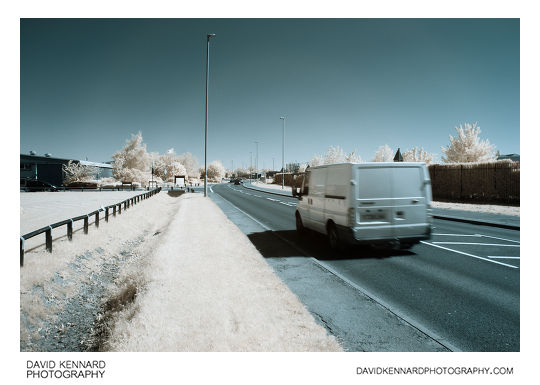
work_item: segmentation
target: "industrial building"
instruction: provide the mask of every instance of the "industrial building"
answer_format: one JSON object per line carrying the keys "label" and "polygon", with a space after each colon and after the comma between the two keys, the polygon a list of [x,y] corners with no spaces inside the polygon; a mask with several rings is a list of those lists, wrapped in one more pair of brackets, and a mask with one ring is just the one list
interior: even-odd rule
{"label": "industrial building", "polygon": [[95,180],[108,177],[112,177],[113,165],[106,163],[92,162],[84,160],[69,159],[52,157],[49,153],[41,156],[31,152],[29,154],[20,154],[20,186],[24,188],[27,180],[37,180],[49,183],[56,186],[61,186],[65,177],[62,165],[67,165],[69,161],[95,167],[96,171]]}

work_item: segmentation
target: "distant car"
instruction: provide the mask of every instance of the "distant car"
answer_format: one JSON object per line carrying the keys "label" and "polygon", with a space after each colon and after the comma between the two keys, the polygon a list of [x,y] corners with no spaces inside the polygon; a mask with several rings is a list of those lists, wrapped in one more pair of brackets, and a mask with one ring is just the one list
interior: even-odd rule
{"label": "distant car", "polygon": [[45,191],[58,191],[58,188],[50,183],[38,180],[27,180],[25,185],[23,189],[28,192]]}
{"label": "distant car", "polygon": [[236,179],[234,182],[235,185],[240,185],[242,181],[241,179]]}

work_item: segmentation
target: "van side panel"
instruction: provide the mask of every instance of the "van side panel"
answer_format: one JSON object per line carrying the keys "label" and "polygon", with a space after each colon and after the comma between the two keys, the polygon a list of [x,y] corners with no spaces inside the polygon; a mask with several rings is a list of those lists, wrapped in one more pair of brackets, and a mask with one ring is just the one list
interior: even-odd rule
{"label": "van side panel", "polygon": [[331,219],[336,225],[347,226],[347,211],[350,204],[351,185],[350,183],[352,166],[345,164],[327,168],[325,195],[325,224]]}
{"label": "van side panel", "polygon": [[309,210],[309,226],[313,229],[320,232],[325,233],[325,187],[327,171],[326,167],[322,168],[318,168],[311,171],[308,202]]}

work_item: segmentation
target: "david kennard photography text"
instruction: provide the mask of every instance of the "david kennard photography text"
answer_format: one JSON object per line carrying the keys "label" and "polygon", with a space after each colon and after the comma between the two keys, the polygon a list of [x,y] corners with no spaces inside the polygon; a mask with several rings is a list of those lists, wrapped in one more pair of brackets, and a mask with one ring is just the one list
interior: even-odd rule
{"label": "david kennard photography text", "polygon": [[38,378],[42,379],[47,378],[104,378],[106,363],[102,360],[87,361],[71,360],[64,360],[56,361],[52,360],[42,361],[37,361],[27,360],[27,378]]}

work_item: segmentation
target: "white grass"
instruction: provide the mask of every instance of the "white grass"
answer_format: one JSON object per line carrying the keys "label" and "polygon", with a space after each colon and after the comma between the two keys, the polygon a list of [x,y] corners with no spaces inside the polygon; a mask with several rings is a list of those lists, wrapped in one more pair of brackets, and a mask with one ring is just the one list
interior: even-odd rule
{"label": "white grass", "polygon": [[233,224],[226,217],[212,201],[199,195],[186,194],[180,198],[182,202],[179,210],[163,237],[163,242],[151,257],[148,268],[144,272],[147,285],[143,293],[136,300],[135,306],[138,310],[134,317],[128,310],[118,318],[110,343],[110,349],[117,351],[340,351],[340,347],[333,337],[328,336],[325,329],[319,325],[291,291],[282,283],[243,233]]}
{"label": "white grass", "polygon": [[[160,240],[152,235],[159,231],[163,231],[175,213],[179,203],[178,199],[169,197],[166,193],[160,193],[124,211],[108,223],[103,222],[99,229],[91,228],[87,236],[80,232],[74,234],[73,241],[69,242],[66,238],[53,242],[53,253],[46,252],[43,247],[26,253],[24,266],[20,271],[20,309],[25,315],[26,321],[21,318],[20,338],[28,347],[30,342],[39,336],[31,332],[31,328],[45,327],[53,322],[69,301],[78,295],[82,282],[98,285],[91,280],[95,273],[99,273],[107,263],[118,263],[122,258],[119,252],[127,250],[130,254],[128,259],[134,259],[138,256],[149,254]],[[88,251],[92,254],[90,258],[80,258]],[[118,289],[112,286],[107,289],[113,292]],[[102,252],[95,252],[99,247]],[[99,284],[107,285],[107,282]]]}
{"label": "white grass", "polygon": [[[520,216],[520,207],[512,206],[497,205],[475,204],[454,203],[448,202],[432,202],[432,207],[442,209],[459,210],[477,212]],[[284,186],[283,190],[281,185],[271,184],[266,184],[259,182],[251,183],[255,186],[277,190],[291,193],[292,189],[288,186]]]}
{"label": "white grass", "polygon": [[[297,298],[277,277],[248,239],[221,211],[213,202],[199,194],[186,194],[179,198],[172,198],[163,192],[136,205],[97,229],[91,228],[89,234],[76,233],[72,242],[62,239],[53,243],[53,253],[48,253],[42,247],[25,254],[25,265],[20,271],[21,309],[26,319],[21,318],[21,338],[28,350],[32,350],[32,343],[42,338],[35,330],[40,327],[51,328],[57,317],[69,304],[70,298],[78,298],[81,283],[105,284],[93,281],[96,272],[103,272],[104,266],[113,261],[121,271],[115,281],[108,284],[103,302],[121,292],[128,284],[137,286],[137,296],[134,303],[114,314],[111,324],[106,326],[111,333],[104,350],[129,351],[340,351],[340,346],[314,319]],[[91,251],[91,258],[82,259],[78,256]],[[55,330],[47,330],[46,336],[54,337]],[[121,251],[128,250],[129,256],[121,258]]]}

